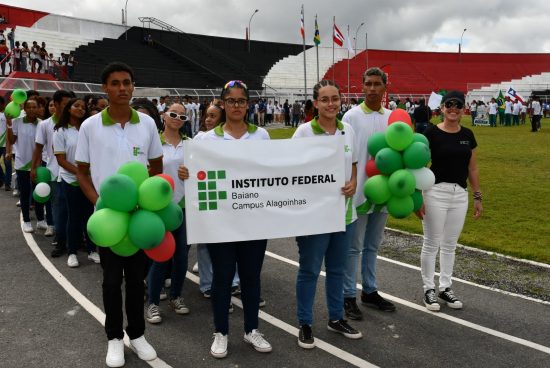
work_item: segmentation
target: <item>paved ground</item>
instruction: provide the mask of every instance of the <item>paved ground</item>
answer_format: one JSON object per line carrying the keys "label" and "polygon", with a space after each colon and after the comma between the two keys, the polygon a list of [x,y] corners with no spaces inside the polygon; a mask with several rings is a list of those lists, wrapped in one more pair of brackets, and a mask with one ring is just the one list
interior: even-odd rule
{"label": "paved ground", "polygon": [[[325,343],[310,352],[297,347],[295,333],[296,324],[294,286],[296,274],[297,249],[293,239],[280,239],[269,242],[263,273],[263,296],[267,301],[259,327],[275,348],[271,354],[260,354],[242,342],[242,310],[237,307],[231,317],[229,355],[225,360],[215,360],[208,355],[213,327],[209,301],[199,293],[195,275],[189,273],[184,288],[184,296],[192,313],[186,316],[178,316],[169,310],[166,302],[160,302],[165,320],[158,326],[147,325],[146,336],[156,349],[162,362],[154,361],[152,366],[234,367],[345,367],[374,365],[384,367],[442,366],[449,367],[547,367],[550,356],[550,339],[548,333],[550,322],[550,306],[458,282],[453,287],[465,302],[465,309],[458,311],[443,307],[441,313],[429,313],[421,304],[420,274],[417,270],[383,260],[379,262],[378,275],[381,291],[398,305],[396,313],[385,313],[363,307],[366,319],[352,324],[364,333],[364,339],[352,341],[327,331],[323,281],[320,277],[315,310],[314,335]],[[2,191],[0,195],[0,206],[3,215],[0,219],[0,294],[0,367],[104,367],[106,341],[102,325],[57,283],[64,278],[96,306],[102,309],[100,267],[87,261],[84,253],[79,253],[80,268],[68,269],[65,258],[53,259],[45,256],[62,275],[55,278],[49,274],[32,251],[21,231],[18,209],[12,196]],[[50,240],[39,234],[33,234],[39,250],[48,256],[51,249]],[[141,361],[126,348],[127,367],[148,367],[147,363]],[[190,267],[195,260],[195,251],[192,247],[190,255]]]}

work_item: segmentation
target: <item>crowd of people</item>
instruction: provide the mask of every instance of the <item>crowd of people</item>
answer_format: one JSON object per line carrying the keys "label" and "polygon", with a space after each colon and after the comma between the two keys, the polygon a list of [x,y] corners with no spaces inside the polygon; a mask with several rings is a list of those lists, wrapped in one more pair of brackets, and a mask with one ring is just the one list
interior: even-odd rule
{"label": "crowd of people", "polygon": [[[323,80],[315,85],[312,101],[279,104],[266,100],[251,101],[246,83],[236,80],[226,83],[218,99],[201,103],[187,96],[182,99],[165,96],[153,101],[143,98],[133,99],[134,71],[122,62],[108,64],[100,76],[106,98],[94,96],[77,97],[72,91],[57,90],[50,100],[28,90],[22,116],[13,119],[0,115],[1,129],[6,132],[7,144],[0,152],[9,163],[14,156],[19,200],[23,217],[23,231],[44,230],[45,236],[54,236],[52,258],[67,254],[67,267],[79,267],[78,248],[84,248],[89,262],[100,263],[103,271],[103,300],[106,317],[105,329],[108,340],[106,362],[109,367],[124,366],[122,280],[125,286],[126,331],[132,347],[143,361],[156,358],[155,350],[144,337],[146,323],[162,323],[160,301],[166,298],[171,309],[181,316],[190,313],[182,295],[190,247],[186,238],[185,220],[173,233],[177,249],[170,262],[150,262],[142,250],[129,257],[118,256],[108,248],[95,246],[86,233],[85,225],[96,204],[101,183],[127,161],[138,161],[148,166],[150,175],[165,173],[175,178],[174,201],[185,215],[184,185],[190,175],[183,158],[184,140],[270,140],[269,134],[262,126],[276,120],[297,126],[293,139],[343,136],[345,140],[345,180],[340,191],[346,202],[345,231],[297,237],[299,267],[296,283],[297,323],[299,327],[298,345],[305,349],[315,348],[313,326],[313,305],[317,283],[323,262],[326,270],[327,329],[350,339],[361,339],[362,333],[350,325],[347,320],[361,320],[364,314],[357,304],[357,273],[359,268],[362,290],[359,296],[361,304],[386,312],[395,312],[396,306],[378,293],[376,269],[378,250],[382,242],[388,213],[370,204],[361,189],[368,178],[364,169],[368,160],[367,142],[373,134],[385,131],[391,111],[382,105],[388,77],[380,68],[370,68],[362,75],[364,102],[344,104],[339,87],[333,81]],[[430,143],[436,186],[424,192],[425,204],[416,214],[423,220],[425,234],[421,260],[425,307],[433,312],[440,309],[439,298],[451,308],[462,309],[462,302],[451,289],[454,253],[468,207],[468,181],[473,192],[474,215],[477,219],[483,211],[476,159],[476,141],[472,130],[459,125],[465,109],[464,93],[453,91],[444,96],[441,108],[444,120],[437,125],[423,126],[423,116],[416,116],[416,121]],[[272,351],[272,346],[259,330],[258,309],[267,303],[261,296],[261,273],[268,240],[260,240],[196,245],[201,293],[212,302],[214,330],[210,354],[217,359],[228,355],[229,315],[232,311],[231,296],[241,294],[244,313],[244,341],[262,354]],[[31,199],[39,166],[46,166],[52,174],[52,197],[43,205]],[[437,290],[434,280],[435,261],[438,251],[441,258],[441,274]],[[10,173],[2,175],[5,190],[11,190]],[[35,229],[29,217],[33,205],[37,222]],[[136,145],[141,154],[134,155]],[[145,287],[147,291],[144,313]]]}
{"label": "crowd of people", "polygon": [[29,42],[16,40],[13,28],[6,35],[4,30],[0,28],[0,60],[1,76],[9,75],[12,71],[29,72],[35,73],[50,74],[62,79],[68,79],[72,80],[74,75],[74,68],[77,63],[75,58],[74,51],[67,53],[61,53],[58,58],[54,58],[54,54],[47,52],[47,47],[45,42],[33,41],[29,46]]}

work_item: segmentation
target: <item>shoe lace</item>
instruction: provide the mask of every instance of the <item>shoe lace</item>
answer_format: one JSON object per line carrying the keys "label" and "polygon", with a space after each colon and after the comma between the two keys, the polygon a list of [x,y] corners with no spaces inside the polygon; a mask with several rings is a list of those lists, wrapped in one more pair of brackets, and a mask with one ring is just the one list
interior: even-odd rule
{"label": "shoe lace", "polygon": [[172,302],[175,308],[180,308],[185,307],[185,304],[183,298],[179,297],[178,297],[174,299],[173,298]]}
{"label": "shoe lace", "polygon": [[150,304],[148,308],[148,313],[151,317],[155,317],[160,315],[158,307],[154,304]]}
{"label": "shoe lace", "polygon": [[347,320],[342,319],[340,320],[335,323],[341,327],[339,328],[346,330],[346,332],[353,332],[354,330],[347,322]]}
{"label": "shoe lace", "polygon": [[426,293],[426,297],[428,301],[430,304],[437,303],[437,300],[435,295],[435,291],[433,290],[428,290]]}
{"label": "shoe lace", "polygon": [[251,330],[253,331],[248,334],[248,338],[253,344],[257,346],[268,345],[267,341],[263,338],[263,334],[261,333],[257,330]]}
{"label": "shoe lace", "polygon": [[449,301],[456,301],[457,299],[454,293],[451,289],[447,289],[449,290],[445,290],[443,293]]}
{"label": "shoe lace", "polygon": [[304,340],[308,340],[312,338],[312,330],[310,326],[308,325],[302,325],[301,328],[302,336]]}

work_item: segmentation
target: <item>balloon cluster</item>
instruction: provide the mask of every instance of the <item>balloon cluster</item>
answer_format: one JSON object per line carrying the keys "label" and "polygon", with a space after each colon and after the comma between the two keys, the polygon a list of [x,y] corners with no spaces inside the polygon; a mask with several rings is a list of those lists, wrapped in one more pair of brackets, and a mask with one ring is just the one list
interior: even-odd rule
{"label": "balloon cluster", "polygon": [[12,118],[16,118],[20,116],[21,110],[20,105],[24,103],[27,99],[27,95],[25,91],[21,89],[15,89],[12,93],[10,98],[11,102],[6,105],[4,112],[7,117]]}
{"label": "balloon cluster", "polygon": [[174,181],[170,176],[165,174],[149,177],[147,168],[142,163],[130,161],[124,164],[118,169],[117,173],[106,178],[100,186],[100,195],[96,204],[96,211],[89,219],[87,225],[87,232],[93,242],[99,246],[108,247],[116,254],[122,256],[130,256],[143,249],[149,258],[158,262],[168,261],[173,255],[175,251],[175,240],[171,232],[179,227],[183,221],[182,209],[172,201],[174,186]]}
{"label": "balloon cluster", "polygon": [[49,169],[45,167],[39,166],[36,170],[36,182],[37,184],[33,192],[33,198],[35,202],[41,203],[45,203],[50,199],[51,195],[51,188],[49,183],[52,179],[51,173]]}
{"label": "balloon cluster", "polygon": [[363,189],[368,202],[375,205],[374,209],[378,210],[386,206],[389,214],[396,218],[404,218],[421,207],[423,202],[422,191],[431,187],[435,182],[435,177],[432,171],[426,167],[431,158],[428,139],[423,135],[413,132],[411,119],[405,110],[397,109],[391,113],[388,122],[388,127],[385,132],[377,132],[369,138],[367,146],[369,154],[375,158],[368,161],[365,169],[369,179],[365,182]]}

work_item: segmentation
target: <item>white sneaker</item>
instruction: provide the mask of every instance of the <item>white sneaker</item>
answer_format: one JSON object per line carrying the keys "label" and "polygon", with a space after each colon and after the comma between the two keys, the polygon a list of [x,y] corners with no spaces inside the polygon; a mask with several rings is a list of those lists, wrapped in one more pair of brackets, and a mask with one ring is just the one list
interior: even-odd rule
{"label": "white sneaker", "polygon": [[98,253],[96,252],[92,252],[88,254],[88,260],[90,260],[97,264],[101,263],[100,262],[100,257]]}
{"label": "white sneaker", "polygon": [[17,207],[21,207],[20,201],[19,200],[16,204]]}
{"label": "white sneaker", "polygon": [[18,189],[14,189],[12,193],[12,196],[15,197],[19,196],[19,191]]}
{"label": "white sneaker", "polygon": [[270,352],[272,351],[272,347],[268,341],[264,339],[263,334],[261,334],[256,328],[249,333],[244,335],[244,341],[252,345],[256,351],[261,352]]}
{"label": "white sneaker", "polygon": [[211,346],[211,348],[210,352],[213,357],[218,358],[223,358],[227,356],[227,354],[228,336],[218,332],[213,334],[214,340]]}
{"label": "white sneaker", "polygon": [[159,297],[161,301],[166,300],[168,296],[165,288],[162,288],[160,293],[160,297]]}
{"label": "white sneaker", "polygon": [[171,279],[169,278],[170,279],[165,279],[164,283],[164,287],[166,288],[170,288],[171,286]]}
{"label": "white sneaker", "polygon": [[55,230],[54,226],[50,226],[52,225],[48,226],[47,227],[47,228],[44,234],[47,237],[53,236],[55,231],[54,228]]}
{"label": "white sneaker", "polygon": [[79,263],[76,254],[70,254],[68,257],[67,264],[69,267],[74,268],[79,266]]}
{"label": "white sneaker", "polygon": [[31,222],[24,222],[23,227],[23,231],[26,233],[30,233],[34,232],[34,230],[32,226]]}
{"label": "white sneaker", "polygon": [[48,228],[47,222],[44,220],[40,221],[37,221],[36,228],[38,230],[47,230]]}
{"label": "white sneaker", "polygon": [[140,359],[147,361],[153,360],[157,358],[157,354],[155,350],[146,340],[143,335],[136,339],[130,340],[130,346],[137,354]]}
{"label": "white sneaker", "polygon": [[198,262],[197,262],[193,265],[192,270],[193,273],[198,273],[199,271],[198,266]]}
{"label": "white sneaker", "polygon": [[106,365],[109,367],[120,367],[124,366],[125,362],[124,355],[124,344],[123,340],[117,339],[113,339],[108,341],[108,349],[106,359]]}

